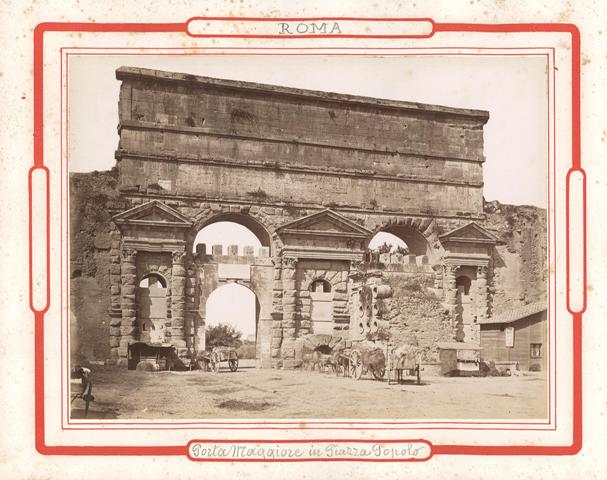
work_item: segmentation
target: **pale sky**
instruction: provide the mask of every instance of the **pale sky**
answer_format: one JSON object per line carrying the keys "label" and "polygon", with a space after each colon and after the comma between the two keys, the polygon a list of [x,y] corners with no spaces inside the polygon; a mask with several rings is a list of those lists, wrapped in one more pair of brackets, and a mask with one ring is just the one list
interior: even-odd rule
{"label": "pale sky", "polygon": [[220,287],[213,291],[207,300],[206,309],[206,325],[209,327],[221,323],[230,325],[243,334],[241,338],[244,340],[250,335],[255,335],[255,294],[247,288],[234,282]]}

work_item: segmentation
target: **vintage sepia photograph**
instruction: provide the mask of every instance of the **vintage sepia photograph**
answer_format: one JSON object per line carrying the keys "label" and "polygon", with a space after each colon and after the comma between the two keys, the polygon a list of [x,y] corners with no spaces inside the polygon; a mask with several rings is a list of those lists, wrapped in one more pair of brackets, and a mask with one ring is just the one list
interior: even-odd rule
{"label": "vintage sepia photograph", "polygon": [[69,328],[70,420],[331,419],[547,421],[549,414],[550,345],[548,306],[548,93],[546,56],[460,55],[197,55],[70,55],[67,70],[69,205]]}

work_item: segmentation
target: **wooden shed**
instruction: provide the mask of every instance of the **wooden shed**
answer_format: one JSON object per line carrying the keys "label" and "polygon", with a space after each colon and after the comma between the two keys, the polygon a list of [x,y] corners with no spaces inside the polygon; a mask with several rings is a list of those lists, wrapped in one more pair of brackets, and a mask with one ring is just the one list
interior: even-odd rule
{"label": "wooden shed", "polygon": [[548,354],[547,333],[547,305],[546,301],[527,304],[498,314],[480,322],[481,360],[486,363],[493,361],[497,366],[510,367],[518,364],[520,370],[546,370]]}

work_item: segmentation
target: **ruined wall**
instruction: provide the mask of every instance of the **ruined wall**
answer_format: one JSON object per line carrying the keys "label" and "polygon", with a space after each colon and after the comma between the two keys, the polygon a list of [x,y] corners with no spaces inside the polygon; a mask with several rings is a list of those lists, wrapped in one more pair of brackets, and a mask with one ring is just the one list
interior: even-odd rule
{"label": "ruined wall", "polygon": [[117,189],[117,170],[107,172],[75,173],[70,174],[70,303],[71,351],[73,361],[78,362],[86,360],[105,360],[109,357],[110,347],[108,340],[110,333],[110,319],[108,313],[110,306],[110,267],[113,263],[111,252],[114,243],[119,242],[119,236],[112,225],[110,220],[113,210],[121,205]]}
{"label": "ruined wall", "polygon": [[382,318],[389,330],[391,344],[409,344],[419,346],[422,356],[422,362],[438,362],[438,342],[453,341],[455,333],[455,329],[449,318],[445,316],[441,298],[434,292],[434,275],[423,276],[411,274],[391,272],[384,272],[382,282],[390,285],[393,291],[392,297],[379,301],[383,304],[379,308],[384,311]]}
{"label": "ruined wall", "polygon": [[506,244],[498,245],[493,252],[493,286],[490,292],[492,299],[492,314],[497,314],[507,309],[545,299],[547,294],[547,213],[545,209],[529,206],[513,206],[494,201],[485,203],[486,221],[484,225]]}

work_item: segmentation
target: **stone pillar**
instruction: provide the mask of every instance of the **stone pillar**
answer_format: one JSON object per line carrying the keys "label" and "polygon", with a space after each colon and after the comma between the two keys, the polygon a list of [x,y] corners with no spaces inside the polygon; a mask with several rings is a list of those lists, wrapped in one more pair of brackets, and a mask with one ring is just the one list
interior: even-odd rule
{"label": "stone pillar", "polygon": [[446,265],[445,268],[444,278],[445,292],[445,304],[447,308],[451,311],[455,311],[457,295],[456,278],[456,273],[459,267],[452,265]]}
{"label": "stone pillar", "polygon": [[282,267],[283,309],[282,327],[283,335],[281,349],[283,361],[283,366],[290,368],[293,366],[295,353],[296,325],[296,298],[295,279],[297,259],[290,257],[284,257],[282,261]]}
{"label": "stone pillar", "polygon": [[110,310],[109,308],[110,324],[109,330],[110,354],[109,363],[114,364],[118,361],[119,356],[119,349],[121,338],[121,333],[120,329],[122,321],[121,298],[121,258],[120,233],[114,230],[111,234],[110,262],[110,269],[109,273],[110,283]]}
{"label": "stone pillar", "polygon": [[185,298],[186,276],[185,260],[186,254],[184,250],[172,252],[171,292],[171,343],[177,350],[178,356],[183,356],[186,352],[185,331],[184,333],[185,323]]}
{"label": "stone pillar", "polygon": [[452,320],[452,324],[455,328],[455,340],[459,342],[464,341],[465,336],[463,320],[460,313],[458,316],[457,307],[457,296],[456,275],[459,268],[458,266],[450,265],[446,265],[445,268],[444,280],[445,284],[445,304],[446,308],[449,312],[449,315]]}
{"label": "stone pillar", "polygon": [[196,301],[196,272],[193,264],[189,264],[187,268],[187,273],[185,293],[185,336],[186,346],[191,353],[194,349],[195,345],[196,323],[195,319],[197,311],[195,303]]}
{"label": "stone pillar", "polygon": [[273,287],[272,310],[271,316],[272,320],[271,349],[272,366],[277,367],[279,362],[283,335],[282,327],[283,311],[283,306],[282,301],[283,297],[282,276],[282,261],[281,257],[276,257],[274,260],[274,276]]}
{"label": "stone pillar", "polygon": [[136,251],[132,249],[123,249],[121,253],[121,308],[120,341],[118,349],[118,354],[120,358],[117,364],[127,366],[128,345],[136,341],[138,335],[137,328],[136,294],[137,284]]}
{"label": "stone pillar", "polygon": [[477,278],[476,285],[477,283],[476,306],[476,322],[474,332],[474,342],[480,343],[480,322],[487,318],[488,308],[488,289],[487,280],[488,266],[479,266],[477,269]]}

